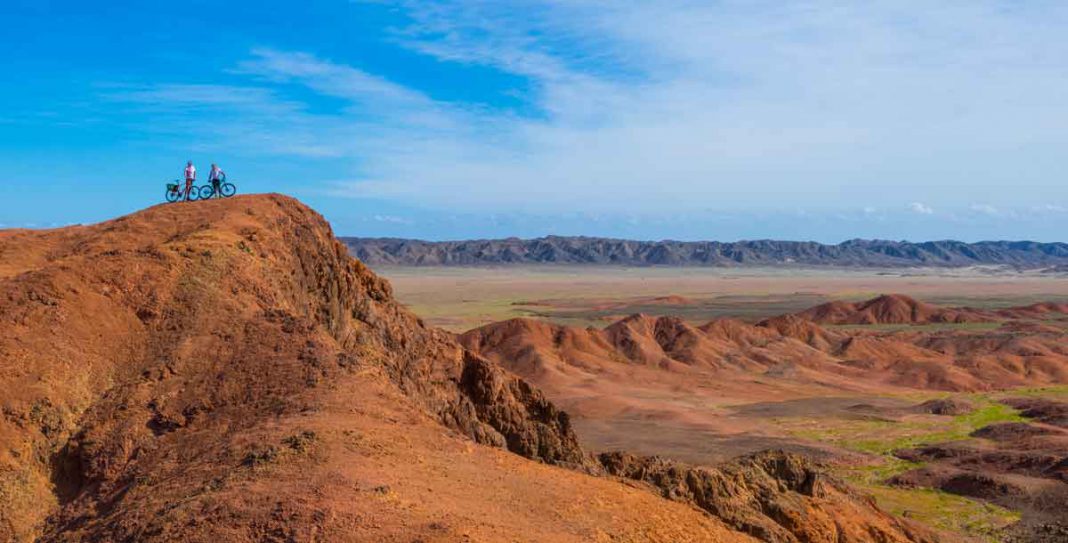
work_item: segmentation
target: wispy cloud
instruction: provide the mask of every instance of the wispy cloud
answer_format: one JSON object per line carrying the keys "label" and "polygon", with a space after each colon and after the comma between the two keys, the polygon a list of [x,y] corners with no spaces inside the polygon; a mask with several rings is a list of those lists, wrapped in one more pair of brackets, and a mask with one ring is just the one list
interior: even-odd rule
{"label": "wispy cloud", "polygon": [[1009,7],[994,1],[932,5],[922,2],[879,2],[861,7],[827,2],[739,3],[643,2],[611,4],[577,1],[498,6],[490,2],[398,2],[415,22],[396,31],[398,43],[446,62],[478,64],[526,77],[533,83],[533,100],[545,117],[532,118],[463,112],[453,117],[456,125],[476,125],[482,128],[447,139],[404,142],[386,138],[366,165],[370,182],[352,184],[353,194],[408,199],[445,206],[554,209],[639,207],[666,211],[694,207],[758,209],[788,199],[809,207],[825,207],[845,183],[863,183],[863,193],[890,198],[903,189],[922,195],[934,204],[949,205],[956,191],[998,192],[1010,177],[1036,188],[1050,183],[1037,174],[1022,182],[1012,161],[988,151],[1017,147],[1022,138],[1034,143],[1036,152],[1052,156],[1065,116],[1059,106],[1068,78],[1051,68],[1067,64],[1053,51],[1068,52],[1053,20],[1068,21],[1064,8],[1053,4]]}
{"label": "wispy cloud", "polygon": [[909,204],[909,209],[914,212],[920,214],[926,215],[930,215],[934,214],[934,210],[929,206],[923,203],[919,202],[914,202]]}
{"label": "wispy cloud", "polygon": [[257,48],[252,51],[252,58],[240,63],[236,72],[260,76],[271,81],[296,82],[324,94],[359,102],[365,101],[388,102],[398,105],[404,103],[428,106],[430,102],[423,94],[353,67],[331,62],[303,52],[287,52],[264,48]]}
{"label": "wispy cloud", "polygon": [[267,109],[274,109],[285,104],[268,89],[244,86],[164,83],[154,85],[132,86],[128,85],[119,87],[105,93],[106,97],[116,100],[137,103],[183,107],[197,107],[238,108],[258,110]]}
{"label": "wispy cloud", "polygon": [[970,207],[971,210],[975,212],[990,216],[999,216],[1003,213],[997,208],[991,205],[987,204],[972,204]]}
{"label": "wispy cloud", "polygon": [[347,157],[353,155],[351,146],[337,144],[337,137],[344,132],[344,119],[310,114],[305,103],[287,98],[277,90],[255,80],[241,84],[222,85],[161,83],[138,85],[105,85],[101,95],[107,102],[127,107],[130,112],[147,113],[137,128],[144,132],[182,137],[195,134],[202,145],[213,148],[282,154],[310,159]]}
{"label": "wispy cloud", "polygon": [[1042,205],[1034,206],[1030,209],[1035,212],[1050,214],[1059,214],[1068,213],[1068,207],[1063,206],[1055,204],[1044,204]]}
{"label": "wispy cloud", "polygon": [[[214,106],[232,101],[234,108],[277,108],[269,119],[249,117],[248,126],[234,124],[214,129],[252,134],[244,140],[279,153],[347,160],[348,182],[332,185],[333,194],[378,198],[436,209],[517,211],[682,213],[700,210],[768,211],[788,205],[814,211],[856,209],[856,201],[899,201],[902,193],[921,200],[900,211],[927,215],[956,206],[959,193],[1014,206],[1038,205],[1033,195],[1064,190],[1040,167],[1018,167],[1058,163],[1068,111],[1061,106],[1068,89],[1068,41],[1061,30],[1068,21],[1068,4],[1049,3],[881,1],[856,6],[828,1],[699,3],[677,0],[608,3],[580,0],[508,3],[408,0],[390,3],[408,17],[389,34],[395,44],[447,66],[476,65],[527,80],[532,114],[432,99],[430,93],[312,51],[257,48],[235,66],[232,75],[247,78],[247,89],[165,87],[126,94],[128,99]],[[293,105],[287,86],[342,101],[344,107],[325,113]]]}
{"label": "wispy cloud", "polygon": [[[202,19],[227,19],[228,31],[183,40],[162,28],[158,10],[129,10],[123,21],[106,21],[83,33],[58,4],[11,28],[17,41],[56,29],[56,47],[27,48],[22,62],[33,70],[2,94],[9,105],[0,122],[14,176],[42,189],[8,197],[0,218],[10,225],[58,219],[96,220],[142,203],[145,179],[171,177],[176,160],[221,160],[240,182],[242,191],[283,190],[304,198],[336,223],[355,230],[427,236],[448,232],[540,235],[549,231],[636,236],[741,237],[757,236],[816,237],[1057,237],[1068,228],[1068,184],[1063,183],[1064,126],[1068,125],[1068,3],[1049,0],[878,0],[862,3],[836,1],[554,0],[369,0],[311,10],[265,12],[252,19],[223,4]],[[129,56],[109,36],[132,24],[157,37]],[[88,204],[72,184],[115,187]],[[79,194],[77,203],[42,198],[45,193]],[[277,32],[284,25],[299,26],[302,32]],[[411,226],[387,218],[418,218]]]}
{"label": "wispy cloud", "polygon": [[390,215],[373,215],[373,220],[377,222],[408,225],[413,224],[412,220],[407,218]]}

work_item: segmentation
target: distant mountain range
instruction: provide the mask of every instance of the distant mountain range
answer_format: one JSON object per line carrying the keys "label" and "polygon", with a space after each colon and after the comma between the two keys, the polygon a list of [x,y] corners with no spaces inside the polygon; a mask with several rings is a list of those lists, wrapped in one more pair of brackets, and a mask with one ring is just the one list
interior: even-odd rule
{"label": "distant mountain range", "polygon": [[907,242],[876,240],[852,240],[833,245],[810,242],[764,240],[729,242],[638,241],[602,238],[549,236],[535,239],[507,239],[434,242],[391,238],[341,238],[353,255],[370,265],[451,266],[545,264],[651,266],[784,266],[795,265],[841,267],[963,267],[981,265],[999,265],[1022,269],[1047,269],[1060,272],[1068,270],[1068,243],[1043,243],[1027,241],[989,241],[970,243],[955,241]]}

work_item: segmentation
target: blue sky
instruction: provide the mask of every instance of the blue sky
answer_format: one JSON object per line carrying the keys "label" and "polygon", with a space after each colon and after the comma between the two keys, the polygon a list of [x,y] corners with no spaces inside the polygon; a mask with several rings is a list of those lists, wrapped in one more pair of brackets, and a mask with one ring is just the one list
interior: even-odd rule
{"label": "blue sky", "polygon": [[835,242],[851,238],[1064,240],[1068,221],[1068,32],[1068,3],[1057,1],[630,1],[412,1],[108,2],[6,0],[1,7],[0,157],[5,165],[8,191],[0,201],[0,227],[44,227],[98,221],[154,204],[190,158],[203,170],[218,161],[244,192],[279,191],[295,195],[325,214],[339,234],[440,239],[583,234],[650,239],[806,239]]}

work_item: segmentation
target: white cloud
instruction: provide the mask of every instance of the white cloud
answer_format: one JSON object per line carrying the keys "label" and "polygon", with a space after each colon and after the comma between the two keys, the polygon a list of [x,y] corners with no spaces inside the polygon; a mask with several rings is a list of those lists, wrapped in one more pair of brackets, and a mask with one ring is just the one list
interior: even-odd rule
{"label": "white cloud", "polygon": [[264,48],[257,48],[252,51],[252,59],[242,62],[236,72],[258,75],[274,81],[296,81],[324,94],[356,101],[382,101],[400,103],[424,104],[430,102],[425,96],[418,92],[355,68],[330,62],[302,52],[287,52]]}
{"label": "white cloud", "polygon": [[920,202],[914,202],[909,204],[909,209],[918,214],[931,215],[935,212],[930,206]]}
{"label": "white cloud", "polygon": [[[475,209],[489,205],[507,209],[641,208],[652,210],[704,207],[758,209],[789,202],[822,207],[855,179],[864,178],[863,192],[889,198],[902,189],[935,189],[924,195],[930,203],[948,205],[959,189],[1003,185],[1016,166],[990,152],[1016,146],[1022,138],[1035,142],[1045,157],[1055,156],[1065,115],[1059,104],[1068,86],[1065,57],[1068,49],[1055,21],[1068,20],[1059,4],[1010,8],[993,1],[943,4],[883,2],[857,7],[827,2],[742,3],[642,2],[616,3],[566,1],[502,6],[486,3],[401,2],[416,23],[397,32],[400,43],[446,62],[479,64],[525,76],[534,84],[532,98],[545,118],[474,112],[451,113],[457,124],[480,127],[444,141],[432,137],[408,144],[385,137],[367,167],[375,181],[353,185],[353,194],[419,201],[424,204]],[[1050,184],[1037,174],[1023,184]]]}
{"label": "white cloud", "polygon": [[1060,205],[1054,204],[1042,204],[1044,205],[1035,206],[1031,207],[1032,211],[1043,213],[1057,214],[1068,213],[1068,208]]}
{"label": "white cloud", "polygon": [[409,219],[401,217],[389,215],[374,215],[373,220],[377,222],[397,224],[403,224],[408,225],[413,224],[413,221]]}
{"label": "white cloud", "polygon": [[270,89],[246,86],[199,84],[180,84],[166,83],[141,86],[118,86],[106,90],[105,97],[112,100],[174,110],[188,111],[189,108],[210,108],[239,113],[267,113],[280,114],[291,113],[300,108],[299,104],[282,100]]}
{"label": "white cloud", "polygon": [[1002,213],[995,207],[991,205],[987,204],[972,204],[970,207],[971,210],[979,213],[991,216],[998,216]]}
{"label": "white cloud", "polygon": [[[1068,3],[878,1],[861,5],[827,1],[735,2],[644,1],[607,3],[584,0],[526,1],[512,3],[392,1],[412,22],[392,33],[395,43],[448,65],[477,65],[519,76],[530,84],[523,94],[534,114],[430,98],[431,90],[409,88],[346,62],[317,56],[314,51],[253,50],[233,74],[249,78],[248,86],[296,85],[345,103],[337,112],[313,114],[263,90],[242,91],[228,98],[204,90],[201,99],[277,104],[276,114],[251,118],[247,123],[207,128],[254,148],[313,158],[349,159],[349,182],[335,186],[335,193],[384,199],[436,209],[559,212],[684,212],[704,209],[758,211],[798,206],[808,210],[846,209],[856,201],[892,201],[903,192],[925,200],[908,206],[914,213],[929,214],[955,206],[959,194],[1020,206],[1036,205],[1033,195],[1068,194],[1049,172],[1061,161],[1068,89]],[[159,97],[188,102],[190,89],[169,92]]]}

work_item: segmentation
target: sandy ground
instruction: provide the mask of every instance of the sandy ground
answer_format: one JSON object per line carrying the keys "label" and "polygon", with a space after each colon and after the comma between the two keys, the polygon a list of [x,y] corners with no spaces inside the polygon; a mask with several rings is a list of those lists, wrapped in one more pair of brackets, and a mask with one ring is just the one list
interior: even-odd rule
{"label": "sandy ground", "polygon": [[[553,400],[570,412],[583,445],[593,451],[625,450],[660,455],[698,464],[712,464],[765,448],[779,448],[801,453],[832,465],[837,473],[874,495],[883,506],[941,529],[981,541],[997,541],[999,530],[1020,518],[1017,513],[968,498],[927,490],[886,486],[886,478],[913,466],[894,458],[891,451],[924,443],[958,439],[984,424],[1018,419],[1014,410],[998,405],[990,394],[956,394],[982,407],[976,414],[954,417],[910,413],[908,407],[946,392],[845,387],[838,391],[799,382],[789,386],[764,376],[673,381],[660,372],[628,366],[629,378],[603,378],[571,386],[537,382]],[[457,332],[512,317],[527,316],[573,326],[603,326],[631,313],[678,316],[697,323],[724,316],[752,320],[802,310],[832,299],[861,300],[885,293],[900,293],[940,305],[994,308],[1068,299],[1068,282],[1062,277],[992,268],[883,270],[632,268],[582,267],[510,267],[506,268],[384,268],[375,270],[390,280],[399,299],[428,322]],[[1032,392],[1039,396],[1064,396],[1064,386]]]}
{"label": "sandy ground", "polygon": [[[1068,300],[1068,283],[1063,276],[991,268],[876,270],[750,268],[742,269],[704,268],[539,267],[458,268],[454,267],[382,267],[374,270],[392,282],[398,298],[431,324],[459,331],[515,316],[542,316],[563,324],[597,325],[629,312],[661,313],[656,308],[641,304],[640,300],[664,296],[683,296],[694,303],[685,316],[696,321],[721,316],[760,318],[806,308],[831,299],[861,299],[884,293],[899,293],[946,305],[1007,306],[1042,300]],[[662,313],[679,314],[679,307],[668,307]]]}

